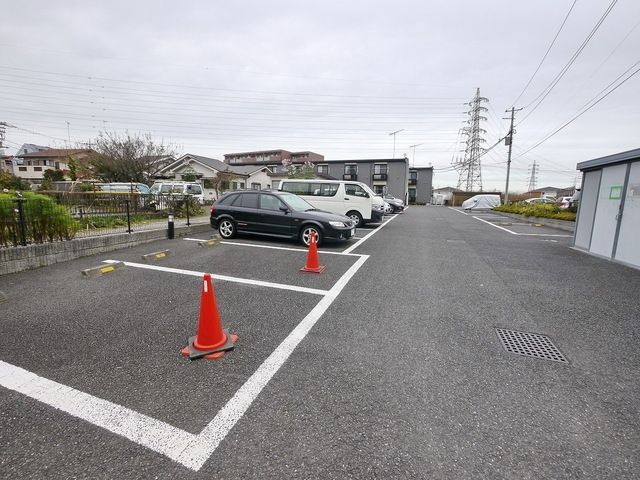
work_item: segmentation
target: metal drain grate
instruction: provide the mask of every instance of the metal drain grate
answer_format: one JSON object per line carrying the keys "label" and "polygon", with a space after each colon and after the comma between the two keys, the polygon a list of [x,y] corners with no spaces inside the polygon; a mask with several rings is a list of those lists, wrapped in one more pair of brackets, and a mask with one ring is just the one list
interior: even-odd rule
{"label": "metal drain grate", "polygon": [[496,328],[497,334],[504,348],[509,352],[521,355],[564,363],[568,363],[567,359],[563,355],[547,336],[533,333],[522,332],[505,329]]}

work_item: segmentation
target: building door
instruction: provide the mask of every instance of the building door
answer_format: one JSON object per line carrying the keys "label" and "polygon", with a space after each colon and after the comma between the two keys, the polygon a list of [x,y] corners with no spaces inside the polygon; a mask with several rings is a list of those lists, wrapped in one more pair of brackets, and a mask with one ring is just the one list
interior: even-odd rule
{"label": "building door", "polygon": [[638,238],[640,238],[640,162],[636,162],[631,165],[621,218],[620,219],[620,229],[614,258],[626,263],[640,267],[640,249],[638,246]]}
{"label": "building door", "polygon": [[627,168],[627,164],[623,164],[604,168],[602,172],[596,212],[590,248],[590,252],[600,255],[611,258],[613,254],[614,243],[619,216],[625,178]]}

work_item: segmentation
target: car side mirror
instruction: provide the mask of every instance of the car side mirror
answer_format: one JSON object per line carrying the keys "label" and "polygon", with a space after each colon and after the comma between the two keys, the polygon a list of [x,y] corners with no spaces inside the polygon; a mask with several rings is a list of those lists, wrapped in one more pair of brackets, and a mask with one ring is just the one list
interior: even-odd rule
{"label": "car side mirror", "polygon": [[278,208],[286,214],[290,212],[289,208],[286,206],[281,206]]}

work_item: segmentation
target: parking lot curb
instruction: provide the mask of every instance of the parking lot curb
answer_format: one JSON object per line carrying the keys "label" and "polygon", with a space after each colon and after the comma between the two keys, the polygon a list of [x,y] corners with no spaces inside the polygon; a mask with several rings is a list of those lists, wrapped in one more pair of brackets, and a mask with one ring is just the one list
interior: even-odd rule
{"label": "parking lot curb", "polygon": [[90,277],[91,276],[99,276],[113,272],[124,268],[125,264],[122,262],[114,262],[107,265],[102,265],[82,270],[82,275]]}
{"label": "parking lot curb", "polygon": [[171,256],[173,256],[173,252],[170,250],[166,249],[161,251],[153,252],[148,254],[142,255],[142,258],[148,263],[155,261],[161,260]]}

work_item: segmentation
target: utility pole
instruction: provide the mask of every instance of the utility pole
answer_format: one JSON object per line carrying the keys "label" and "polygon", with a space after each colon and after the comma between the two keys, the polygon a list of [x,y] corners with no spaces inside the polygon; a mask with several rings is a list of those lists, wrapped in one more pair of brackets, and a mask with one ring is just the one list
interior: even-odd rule
{"label": "utility pole", "polygon": [[[508,135],[505,138],[505,145],[508,145],[508,150],[507,171],[505,191],[504,202],[506,204],[508,203],[509,189],[510,169],[512,153],[512,149],[514,129],[514,117],[515,111],[519,111],[523,109],[521,108],[516,110],[514,107],[512,107],[510,121],[511,121]],[[504,112],[508,113],[509,109]]]}
{"label": "utility pole", "polygon": [[70,123],[69,121],[65,121],[66,125],[67,123],[68,139],[68,148],[71,148],[70,131]]}
{"label": "utility pole", "polygon": [[398,132],[404,131],[404,129],[400,129],[400,130],[395,131],[388,134],[393,136],[393,153],[392,158],[395,158],[395,152],[396,136]]}
{"label": "utility pole", "polygon": [[415,167],[415,151],[416,147],[423,145],[424,144],[414,144],[416,145],[412,145],[409,147],[413,149],[412,167]]}

